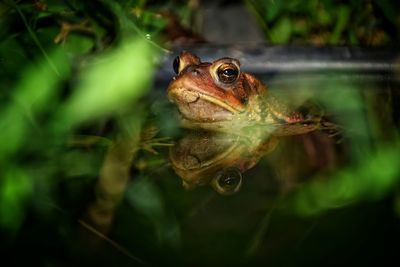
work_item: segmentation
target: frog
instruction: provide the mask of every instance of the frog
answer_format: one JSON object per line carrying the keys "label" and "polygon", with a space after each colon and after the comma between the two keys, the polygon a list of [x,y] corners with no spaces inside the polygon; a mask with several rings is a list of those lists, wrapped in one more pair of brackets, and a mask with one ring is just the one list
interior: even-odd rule
{"label": "frog", "polygon": [[336,134],[338,127],[324,117],[323,113],[312,108],[305,109],[301,107],[297,110],[271,94],[267,86],[253,75],[241,71],[239,59],[225,57],[209,62],[202,62],[200,58],[190,52],[184,51],[174,59],[173,66],[175,74],[167,89],[167,94],[170,101],[176,105],[179,111],[182,126],[191,130],[197,130],[197,133],[190,134],[177,142],[170,150],[170,160],[175,173],[182,179],[183,185],[186,189],[192,189],[198,186],[210,185],[219,193],[223,195],[230,195],[239,191],[242,184],[243,173],[255,166],[263,156],[273,152],[281,138],[296,135],[304,135],[317,130],[327,131],[332,135]]}
{"label": "frog", "polygon": [[261,81],[251,74],[241,71],[241,64],[238,59],[227,57],[217,59],[212,62],[202,62],[200,58],[188,51],[182,51],[173,62],[173,67],[175,74],[167,89],[167,94],[170,101],[176,105],[181,115],[181,125],[186,128],[226,132],[229,133],[233,132],[249,136],[248,132],[260,131],[268,135],[281,136],[306,133],[317,129],[334,128],[333,124],[325,120],[319,112],[315,114],[307,113],[291,108],[285,103],[269,93],[268,87]]}

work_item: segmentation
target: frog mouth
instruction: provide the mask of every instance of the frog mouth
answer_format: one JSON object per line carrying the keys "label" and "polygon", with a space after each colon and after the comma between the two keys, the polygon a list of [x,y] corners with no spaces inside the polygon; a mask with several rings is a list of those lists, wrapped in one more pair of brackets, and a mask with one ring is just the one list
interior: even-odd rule
{"label": "frog mouth", "polygon": [[177,104],[179,110],[182,116],[189,120],[200,121],[213,121],[230,120],[235,114],[239,113],[239,111],[226,103],[216,98],[198,91],[192,90],[182,87],[176,87],[169,90],[168,93],[169,99]]}

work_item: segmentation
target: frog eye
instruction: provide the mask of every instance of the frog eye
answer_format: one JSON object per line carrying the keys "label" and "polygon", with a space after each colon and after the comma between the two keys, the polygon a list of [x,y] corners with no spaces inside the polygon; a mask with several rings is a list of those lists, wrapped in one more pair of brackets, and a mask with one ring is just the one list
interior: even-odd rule
{"label": "frog eye", "polygon": [[218,67],[217,71],[218,79],[223,83],[227,84],[235,82],[239,76],[239,69],[235,64],[231,63],[225,63]]}
{"label": "frog eye", "polygon": [[180,61],[180,57],[178,56],[174,59],[173,64],[173,69],[176,74],[180,73],[179,72]]}
{"label": "frog eye", "polygon": [[242,175],[240,171],[236,168],[228,168],[219,172],[216,176],[213,182],[213,186],[216,191],[221,194],[225,195],[229,195],[237,192],[241,186],[242,182]]}

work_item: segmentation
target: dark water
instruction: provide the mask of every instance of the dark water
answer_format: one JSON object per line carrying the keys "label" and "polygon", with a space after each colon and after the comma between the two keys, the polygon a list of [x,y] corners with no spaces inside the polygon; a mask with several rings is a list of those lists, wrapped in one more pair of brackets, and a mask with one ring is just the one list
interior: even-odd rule
{"label": "dark water", "polygon": [[[86,134],[103,133],[114,138],[112,148],[87,141],[61,148],[63,156],[54,160],[54,164],[65,164],[67,171],[58,174],[53,184],[36,188],[37,198],[29,208],[19,231],[7,240],[3,249],[17,265],[29,264],[45,266],[128,266],[145,265],[206,266],[259,265],[282,266],[377,266],[397,259],[397,242],[400,236],[400,201],[398,187],[400,175],[399,101],[400,91],[395,76],[360,74],[327,73],[302,75],[291,74],[266,76],[264,80],[272,92],[296,105],[311,100],[339,127],[334,131],[316,131],[306,134],[281,137],[270,141],[268,135],[252,136],[251,141],[232,135],[227,136],[208,132],[182,130],[174,118],[177,110],[165,100],[165,84],[156,89],[137,108],[144,110],[139,116],[143,122],[131,131],[132,136],[118,133],[128,121],[107,122],[81,130]],[[260,150],[261,145],[266,145],[268,149]]]}

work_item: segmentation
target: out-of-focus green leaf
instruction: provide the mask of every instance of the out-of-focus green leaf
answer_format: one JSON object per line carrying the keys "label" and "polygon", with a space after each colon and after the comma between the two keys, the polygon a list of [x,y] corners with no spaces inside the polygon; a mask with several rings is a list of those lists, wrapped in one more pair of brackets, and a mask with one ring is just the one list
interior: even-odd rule
{"label": "out-of-focus green leaf", "polygon": [[15,1],[11,0],[5,0],[6,4],[10,6],[16,10],[24,24],[28,32],[30,37],[37,47],[41,52],[44,58],[55,73],[56,72],[59,76],[60,74],[57,68],[53,63],[47,52],[44,48],[37,35],[33,28],[32,28],[25,15],[20,7]]}
{"label": "out-of-focus green leaf", "polygon": [[317,23],[324,26],[328,25],[332,23],[332,18],[331,13],[329,13],[326,9],[321,7],[316,12]]}
{"label": "out-of-focus green leaf", "polygon": [[265,17],[268,22],[270,22],[276,19],[280,13],[282,9],[283,5],[282,6],[282,1],[278,0],[276,1],[269,1],[268,0],[269,4],[265,6],[266,12],[266,13]]}
{"label": "out-of-focus green leaf", "polygon": [[90,39],[85,36],[75,35],[71,34],[70,36],[69,34],[67,41],[62,44],[62,46],[67,52],[75,54],[84,54],[90,51],[90,50],[93,46],[93,40]]}
{"label": "out-of-focus green leaf", "polygon": [[7,40],[3,40],[0,43],[0,70],[2,82],[1,81],[0,88],[4,90],[3,94],[12,90],[10,88],[6,88],[5,80],[10,80],[10,82],[14,82],[16,77],[15,77],[21,69],[21,65],[24,63],[26,64],[27,60],[26,56],[23,52],[19,44],[15,38],[8,38]]}
{"label": "out-of-focus green leaf", "polygon": [[397,4],[397,7],[394,3],[394,1],[386,0],[379,0],[373,2],[381,8],[386,18],[390,20],[393,24],[395,24],[399,25],[399,9]]}
{"label": "out-of-focus green leaf", "polygon": [[144,93],[149,87],[154,67],[153,62],[151,45],[142,38],[127,40],[114,50],[107,53],[93,60],[86,69],[82,70],[80,81],[73,96],[70,100],[64,107],[59,115],[62,122],[70,126],[78,123],[114,113],[125,109],[130,105],[134,105],[134,101]]}
{"label": "out-of-focus green leaf", "polygon": [[285,3],[285,8],[290,11],[293,12],[299,12],[299,11],[303,12],[308,9],[308,7],[307,2],[306,4],[304,0],[295,0],[287,1],[283,0],[281,1]]}
{"label": "out-of-focus green leaf", "polygon": [[154,219],[158,220],[165,216],[164,211],[163,202],[160,196],[160,193],[154,185],[149,181],[145,179],[140,180],[135,182],[130,186],[128,191],[127,196],[131,204],[138,208],[142,212],[147,214],[151,217],[154,217]]}
{"label": "out-of-focus green leaf", "polygon": [[0,226],[12,231],[17,230],[23,220],[25,215],[25,211],[26,201],[28,197],[32,194],[33,189],[32,182],[26,174],[20,168],[10,167],[5,170],[0,175],[3,176],[0,182]]}
{"label": "out-of-focus green leaf", "polygon": [[[58,91],[58,83],[63,79],[69,75],[69,61],[66,57],[65,53],[61,50],[56,50],[50,54],[48,60],[42,60],[37,64],[29,66],[23,73],[21,81],[15,86],[11,101],[0,113],[0,140],[3,140],[0,144],[0,162],[17,151],[27,140],[30,131],[34,129],[35,131],[40,130],[40,126],[36,123],[36,117],[41,113],[45,111],[49,102],[53,101],[55,95]],[[54,72],[54,65],[58,70],[59,75]],[[49,59],[52,63],[48,63]]]}
{"label": "out-of-focus green leaf", "polygon": [[[311,85],[315,88],[321,89],[317,91],[310,90],[307,96],[316,98],[325,108],[326,115],[335,114],[335,122],[344,130],[343,134],[347,136],[353,145],[348,148],[349,153],[354,160],[362,159],[366,152],[369,151],[371,143],[370,142],[372,136],[368,122],[365,116],[365,105],[362,94],[360,94],[360,88],[353,83],[334,81],[327,84],[327,82]],[[310,87],[307,82],[302,86],[305,88]],[[307,90],[300,90],[302,94],[307,94]],[[332,75],[336,75],[333,72]]]}
{"label": "out-of-focus green leaf", "polygon": [[394,210],[397,216],[400,217],[400,193],[398,190],[394,195]]}
{"label": "out-of-focus green leaf", "polygon": [[355,46],[359,44],[359,42],[357,38],[355,33],[352,31],[350,32],[349,33],[349,41],[351,45],[355,45]]}
{"label": "out-of-focus green leaf", "polygon": [[153,34],[158,32],[167,26],[167,20],[158,14],[153,12],[145,11],[144,11],[141,18],[141,21],[146,30],[147,33],[149,31],[153,33]]}
{"label": "out-of-focus green leaf", "polygon": [[350,167],[337,172],[331,177],[326,177],[327,179],[317,181],[301,188],[294,196],[293,200],[295,211],[302,215],[310,216],[315,215],[330,209],[340,207],[352,202],[368,199],[378,199],[384,195],[398,182],[400,173],[400,166],[398,163],[400,156],[400,143],[396,143],[389,147],[381,147],[376,153],[364,156],[366,157],[359,165]]}
{"label": "out-of-focus green leaf", "polygon": [[[326,116],[332,119],[339,128],[339,133],[341,132],[352,145],[346,148],[349,157],[356,162],[363,160],[363,158],[372,148],[371,140],[375,138],[376,132],[372,131],[371,125],[373,125],[369,118],[365,114],[366,110],[365,105],[365,95],[361,93],[361,89],[357,83],[342,81],[332,81],[310,82],[309,78],[303,79],[307,76],[303,74],[298,77],[296,87],[298,90],[290,95],[294,97],[292,103],[299,105],[308,99],[313,99],[322,107]],[[338,75],[333,72],[330,77]]]}
{"label": "out-of-focus green leaf", "polygon": [[335,25],[334,29],[330,37],[329,42],[332,44],[338,44],[339,41],[341,37],[342,33],[348,24],[349,19],[351,11],[349,7],[345,5],[341,5],[338,9],[337,14],[337,21]]}
{"label": "out-of-focus green leaf", "polygon": [[[271,28],[276,27],[278,21],[286,17],[290,18],[292,24],[292,35],[288,42],[293,41],[297,43],[312,43],[320,45],[334,44],[347,45],[355,44],[381,46],[390,43],[396,46],[398,35],[395,30],[399,24],[399,10],[393,0],[375,1],[367,1],[357,0],[337,3],[337,1],[329,0],[293,0],[289,1],[279,0],[273,0],[259,1],[247,0],[247,4],[257,16],[268,40],[271,41]],[[387,38],[370,43],[370,37],[375,32],[380,33],[377,37],[381,38],[379,35],[383,33]],[[305,20],[306,29],[298,26],[302,25],[293,25],[299,19]],[[292,38],[295,32],[297,38]],[[359,30],[366,27],[365,31]],[[382,12],[384,16],[379,16]]]}
{"label": "out-of-focus green leaf", "polygon": [[168,243],[174,246],[178,245],[180,242],[180,231],[176,221],[167,214],[163,200],[161,197],[161,193],[153,183],[146,179],[142,179],[135,182],[130,185],[127,191],[127,199],[139,212],[148,217],[150,221],[151,221],[156,232],[159,244],[163,244]]}
{"label": "out-of-focus green leaf", "polygon": [[292,28],[291,22],[289,18],[290,17],[285,16],[279,20],[271,30],[271,41],[274,43],[283,43],[288,42],[291,36]]}
{"label": "out-of-focus green leaf", "polygon": [[299,35],[303,36],[306,35],[309,29],[309,25],[308,25],[306,20],[299,19],[294,21],[293,20],[292,26],[292,30],[293,34]]}

